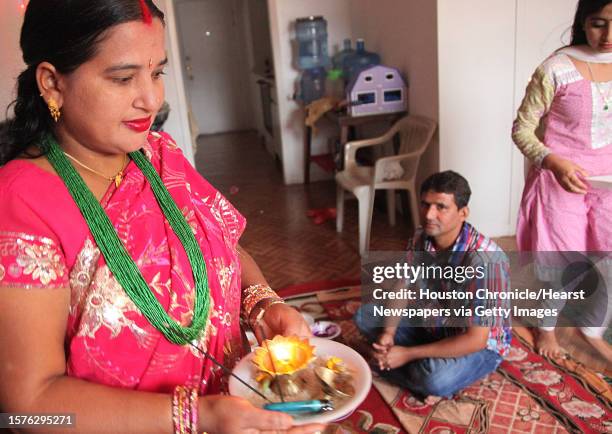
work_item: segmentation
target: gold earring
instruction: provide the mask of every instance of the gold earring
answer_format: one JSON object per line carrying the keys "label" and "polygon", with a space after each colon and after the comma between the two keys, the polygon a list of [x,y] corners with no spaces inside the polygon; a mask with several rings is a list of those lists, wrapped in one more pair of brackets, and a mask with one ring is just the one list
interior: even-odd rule
{"label": "gold earring", "polygon": [[47,104],[51,116],[55,122],[59,122],[58,121],[61,115],[61,113],[57,103],[51,96]]}

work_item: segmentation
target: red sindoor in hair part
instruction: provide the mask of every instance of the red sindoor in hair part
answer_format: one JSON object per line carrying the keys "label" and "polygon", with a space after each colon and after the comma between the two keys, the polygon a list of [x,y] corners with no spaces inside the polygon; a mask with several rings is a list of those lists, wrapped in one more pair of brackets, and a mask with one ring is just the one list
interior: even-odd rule
{"label": "red sindoor in hair part", "polygon": [[139,0],[142,12],[143,20],[146,24],[150,24],[152,21],[152,16],[149,8],[145,2],[145,0]]}

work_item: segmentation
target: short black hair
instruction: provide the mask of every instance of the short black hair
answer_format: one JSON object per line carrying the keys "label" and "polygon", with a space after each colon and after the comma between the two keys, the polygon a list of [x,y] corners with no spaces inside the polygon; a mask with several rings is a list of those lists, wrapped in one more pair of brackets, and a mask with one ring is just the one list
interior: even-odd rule
{"label": "short black hair", "polygon": [[468,205],[469,200],[471,196],[471,189],[466,179],[459,174],[448,169],[447,171],[439,172],[429,176],[421,185],[420,196],[429,191],[433,191],[439,193],[453,194],[455,202],[458,208],[461,209]]}

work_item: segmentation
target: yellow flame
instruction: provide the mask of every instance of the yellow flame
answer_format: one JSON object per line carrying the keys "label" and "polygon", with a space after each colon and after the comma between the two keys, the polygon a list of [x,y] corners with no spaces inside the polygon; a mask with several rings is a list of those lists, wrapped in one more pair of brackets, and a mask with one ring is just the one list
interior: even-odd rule
{"label": "yellow flame", "polygon": [[306,367],[314,357],[314,346],[310,345],[307,339],[301,339],[295,336],[287,337],[278,335],[271,340],[266,340],[261,347],[257,348],[252,361],[259,370],[273,375],[277,374],[281,375],[286,374],[291,374]]}

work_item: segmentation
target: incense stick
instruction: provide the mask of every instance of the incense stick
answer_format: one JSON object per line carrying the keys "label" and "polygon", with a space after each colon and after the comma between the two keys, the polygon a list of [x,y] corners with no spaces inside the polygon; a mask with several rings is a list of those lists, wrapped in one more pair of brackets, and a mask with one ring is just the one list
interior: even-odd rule
{"label": "incense stick", "polygon": [[230,375],[235,378],[252,391],[268,402],[273,402],[263,394],[250,385],[248,383],[232,372],[226,367],[212,356],[208,352],[204,351],[197,346],[192,343],[191,345],[199,351],[203,355],[214,363],[222,369],[225,373]]}

